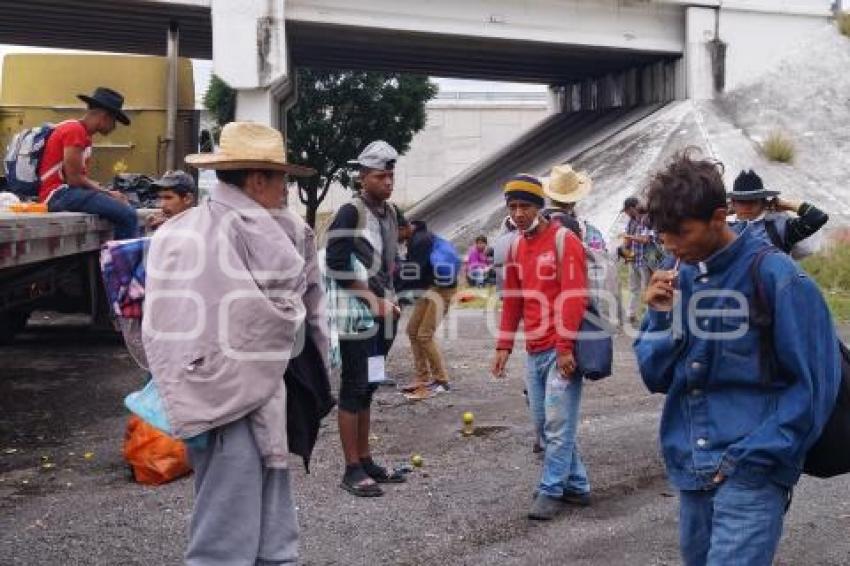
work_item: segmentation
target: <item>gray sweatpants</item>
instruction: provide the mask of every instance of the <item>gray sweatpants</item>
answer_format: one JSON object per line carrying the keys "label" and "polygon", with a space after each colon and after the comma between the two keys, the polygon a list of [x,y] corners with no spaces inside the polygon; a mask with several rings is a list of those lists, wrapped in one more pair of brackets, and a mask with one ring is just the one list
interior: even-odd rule
{"label": "gray sweatpants", "polygon": [[189,453],[195,476],[195,498],[191,522],[190,539],[185,558],[187,566],[244,566],[293,564],[297,563],[298,543],[298,524],[291,494],[290,475],[288,470],[264,468],[249,422],[244,418],[211,431],[206,449],[200,450],[190,448]]}

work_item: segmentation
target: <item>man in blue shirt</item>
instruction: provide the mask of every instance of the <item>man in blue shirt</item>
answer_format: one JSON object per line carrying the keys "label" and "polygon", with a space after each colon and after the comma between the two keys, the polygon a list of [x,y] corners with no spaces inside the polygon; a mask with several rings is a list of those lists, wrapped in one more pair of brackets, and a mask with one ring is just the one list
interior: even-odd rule
{"label": "man in blue shirt", "polygon": [[[652,179],[648,195],[649,218],[670,253],[676,257],[678,269],[655,271],[643,298],[650,307],[635,345],[641,375],[650,392],[667,394],[660,429],[662,451],[670,481],[680,492],[680,545],[685,565],[771,565],[781,534],[783,519],[808,449],[816,442],[833,408],[840,381],[838,341],[827,306],[814,282],[784,253],[765,254],[756,273],[750,270],[768,244],[744,225],[738,233],[726,224],[727,204],[720,166],[716,162],[695,160],[684,154]],[[774,318],[770,328],[750,323],[756,277],[764,292],[764,300]],[[773,359],[760,355],[760,332],[771,332]]]}

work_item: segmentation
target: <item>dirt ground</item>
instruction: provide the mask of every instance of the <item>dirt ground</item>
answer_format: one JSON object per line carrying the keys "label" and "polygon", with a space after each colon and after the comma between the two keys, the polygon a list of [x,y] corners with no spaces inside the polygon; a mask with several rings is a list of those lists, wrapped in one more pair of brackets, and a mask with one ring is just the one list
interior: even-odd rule
{"label": "dirt ground", "polygon": [[[493,345],[487,316],[482,310],[456,310],[443,339],[454,387],[452,393],[419,403],[408,402],[392,388],[380,388],[374,411],[375,456],[391,464],[405,464],[415,452],[424,458],[424,467],[412,473],[407,484],[389,487],[383,499],[357,500],[338,487],[342,466],[334,413],[323,428],[309,476],[293,461],[304,564],[398,564],[402,565],[487,564],[661,565],[678,563],[675,492],[666,485],[658,455],[656,434],[661,397],[647,394],[637,376],[628,335],[617,338],[616,376],[599,383],[585,383],[580,442],[593,484],[593,506],[570,510],[550,524],[531,524],[525,518],[540,465],[531,451],[531,429],[522,392],[523,354],[512,356],[508,380],[496,382],[486,372]],[[122,397],[142,384],[142,376],[115,337],[79,326],[67,318],[40,320],[13,346],[0,349],[0,564],[127,565],[180,564],[193,496],[190,477],[159,488],[133,484],[119,452],[127,417]],[[777,563],[784,565],[840,565],[850,563],[850,501],[850,477],[827,481],[804,480],[796,492]],[[402,383],[413,376],[407,340],[401,335],[390,356],[389,372]],[[462,412],[473,411],[480,434],[469,439],[460,434]]]}

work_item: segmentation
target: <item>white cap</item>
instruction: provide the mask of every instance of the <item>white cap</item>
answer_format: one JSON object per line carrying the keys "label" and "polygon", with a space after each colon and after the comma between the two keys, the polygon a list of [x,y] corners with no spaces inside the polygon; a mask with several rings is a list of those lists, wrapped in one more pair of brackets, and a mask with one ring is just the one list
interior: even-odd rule
{"label": "white cap", "polygon": [[359,166],[379,170],[393,170],[398,157],[398,153],[391,145],[381,139],[370,143],[360,154],[356,160],[352,160],[348,162],[351,165]]}

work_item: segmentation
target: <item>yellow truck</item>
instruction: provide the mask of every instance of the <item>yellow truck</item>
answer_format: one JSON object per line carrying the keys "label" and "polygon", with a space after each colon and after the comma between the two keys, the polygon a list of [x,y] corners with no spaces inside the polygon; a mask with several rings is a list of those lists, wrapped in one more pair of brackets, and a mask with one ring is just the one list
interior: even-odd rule
{"label": "yellow truck", "polygon": [[[0,149],[4,149],[18,131],[48,122],[54,123],[80,117],[86,108],[76,94],[92,92],[97,86],[109,86],[125,95],[125,108],[132,121],[131,126],[120,126],[107,137],[95,136],[90,175],[104,184],[119,170],[155,176],[164,172],[166,157],[168,59],[146,56],[55,54],[10,54],[4,58],[0,83]],[[52,213],[34,214],[0,211],[0,344],[10,341],[25,326],[31,312],[41,310],[90,314],[93,321],[106,322],[108,318],[98,263],[100,245],[111,238],[111,225],[97,217],[81,213]],[[199,115],[194,108],[195,98],[191,63],[186,58],[178,61],[178,102],[175,134],[177,164],[182,164],[186,154],[197,151]]]}
{"label": "yellow truck", "polygon": [[[79,54],[9,54],[4,57],[0,85],[0,148],[5,149],[13,136],[20,131],[46,122],[55,123],[80,117],[85,109],[77,94],[89,94],[98,86],[106,86],[124,94],[125,108],[132,121],[130,126],[120,126],[108,137],[95,136],[90,175],[103,184],[111,179],[116,165],[131,172],[155,176],[163,173],[166,161],[166,123],[167,107],[166,80],[169,62],[165,57],[143,56]],[[195,96],[191,60],[180,58],[178,69],[178,103],[176,132],[177,162],[182,164],[182,157],[196,150],[198,140],[199,116],[195,108]]]}

